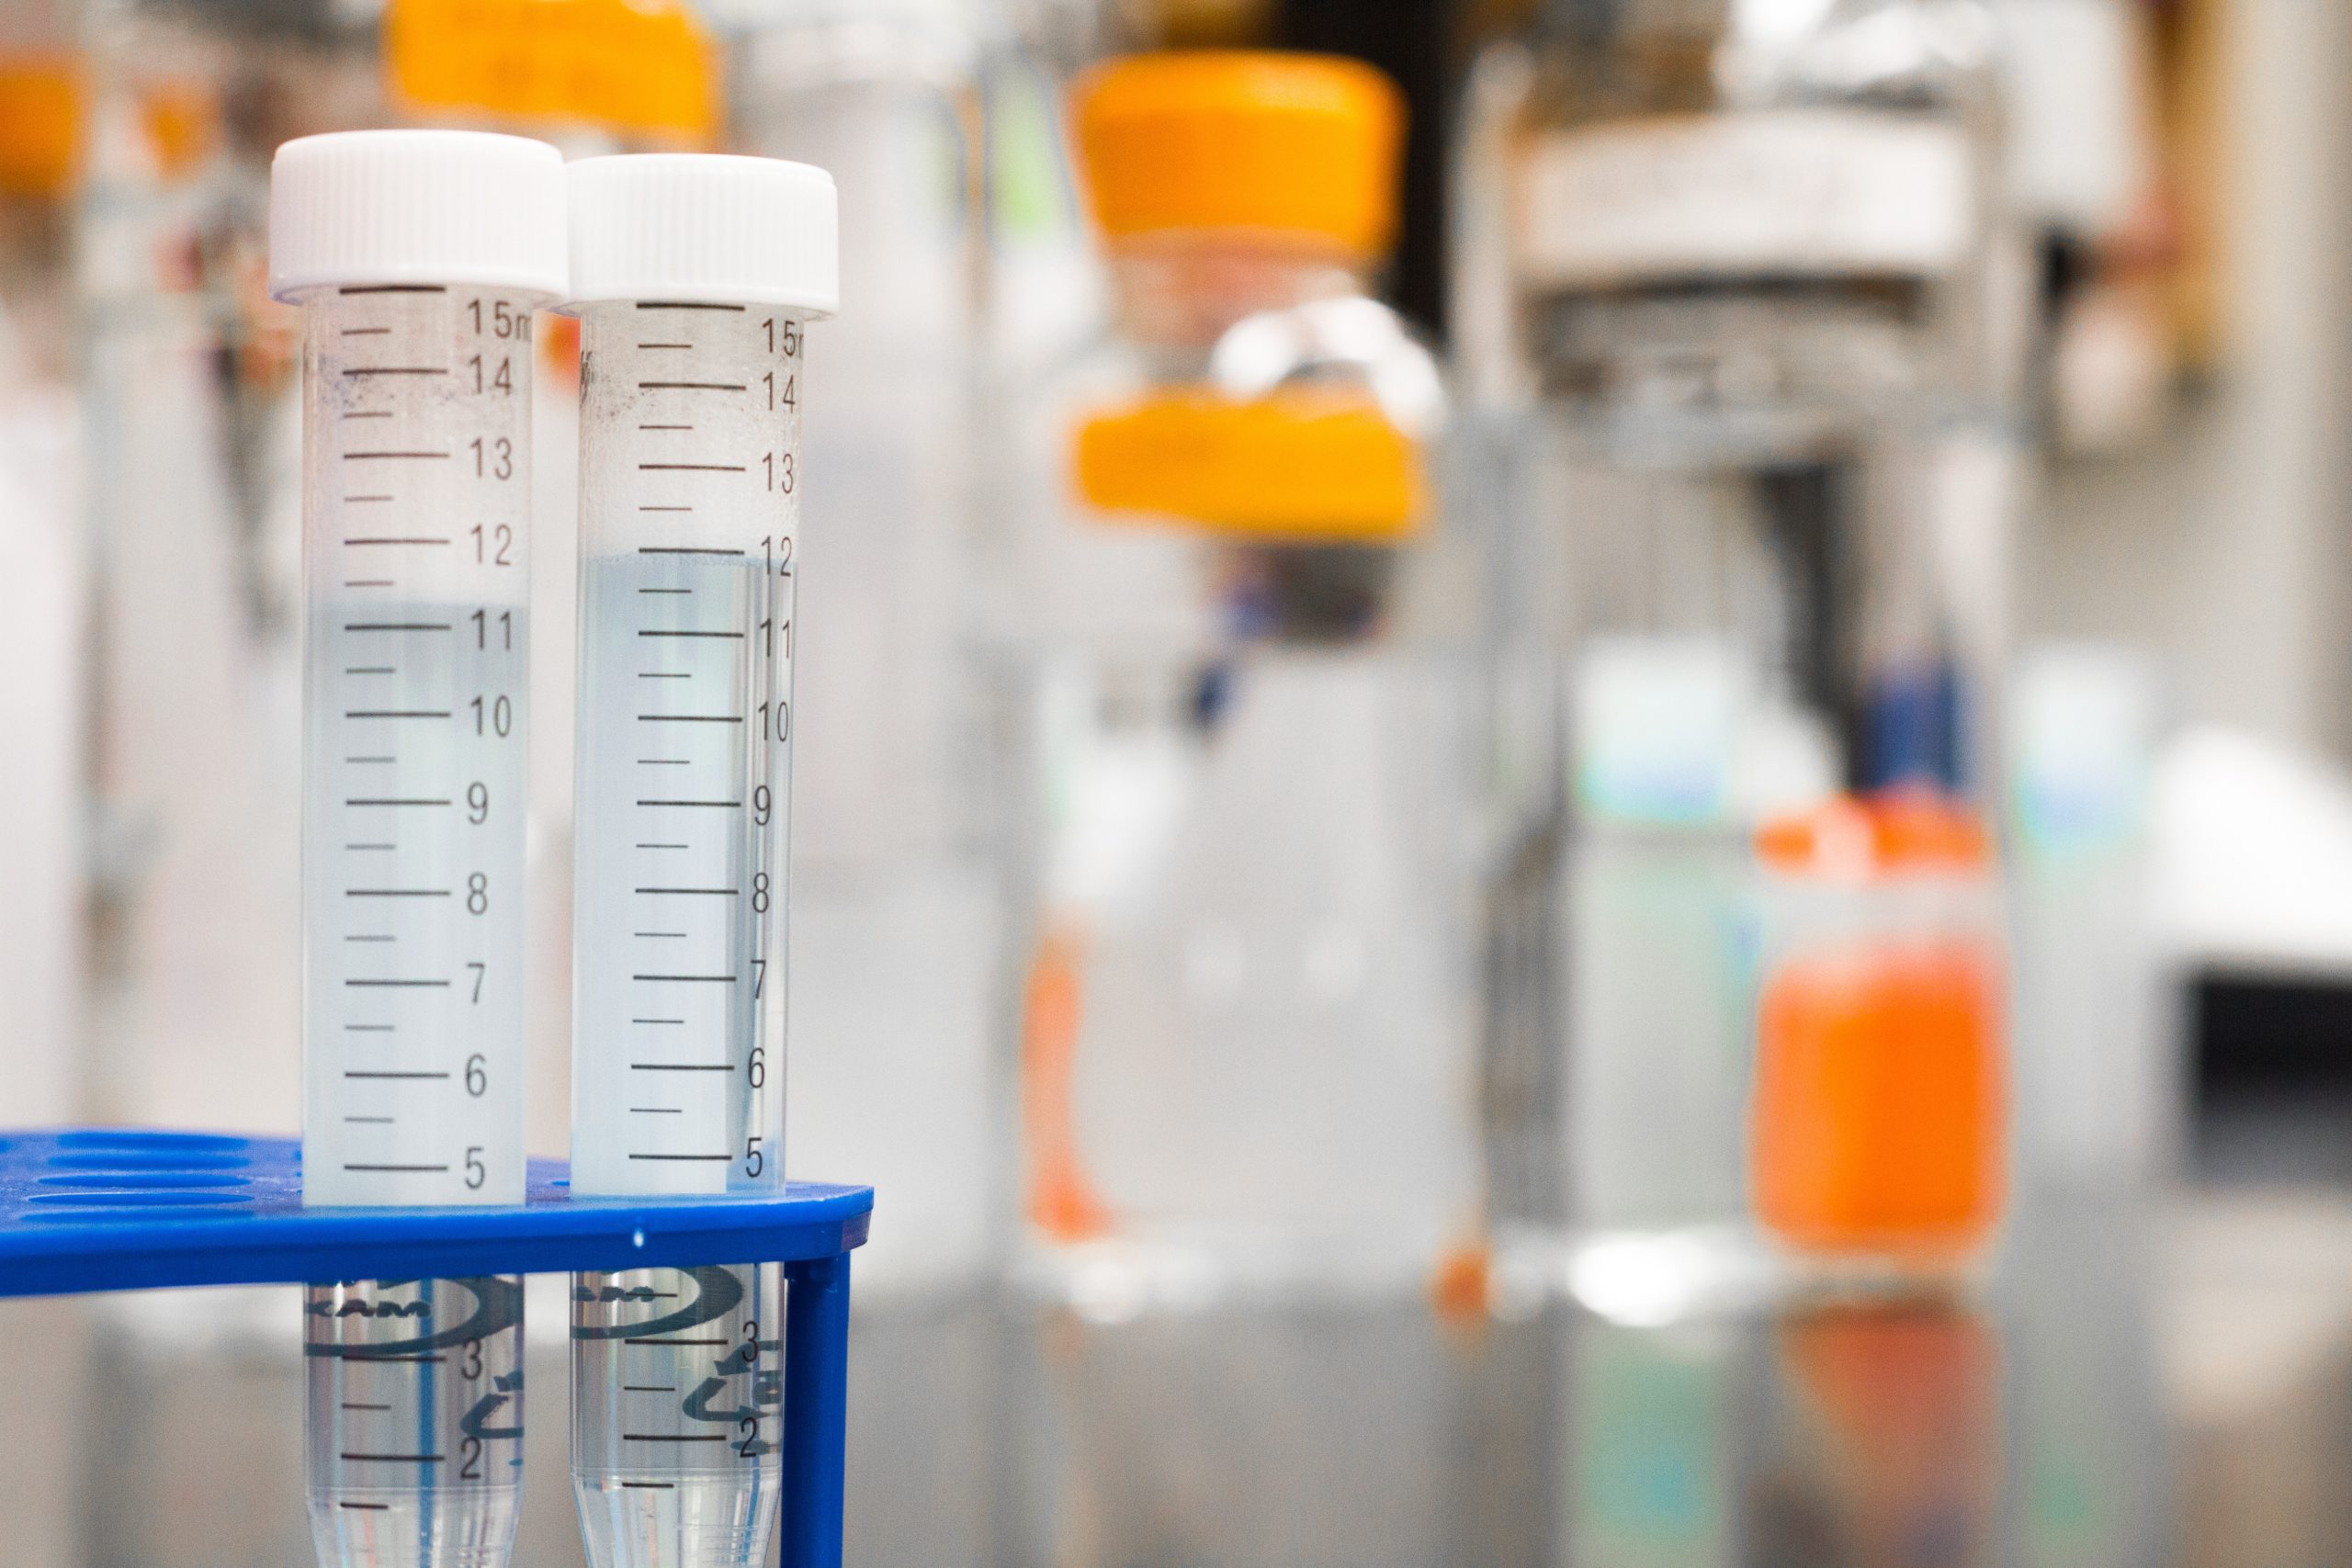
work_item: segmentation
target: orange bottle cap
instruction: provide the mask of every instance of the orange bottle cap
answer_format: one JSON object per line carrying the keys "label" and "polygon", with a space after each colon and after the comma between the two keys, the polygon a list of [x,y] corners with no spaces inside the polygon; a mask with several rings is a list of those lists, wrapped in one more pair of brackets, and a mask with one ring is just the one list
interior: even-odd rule
{"label": "orange bottle cap", "polygon": [[1110,62],[1084,75],[1072,89],[1075,137],[1096,220],[1112,241],[1172,231],[1221,231],[1275,237],[1370,258],[1386,251],[1396,225],[1398,166],[1405,118],[1403,95],[1386,76],[1370,66],[1340,58],[1271,51],[1199,51],[1141,55]]}
{"label": "orange bottle cap", "polygon": [[700,145],[716,132],[721,109],[718,44],[686,0],[388,0],[383,30],[385,69],[395,96],[426,111],[472,111],[506,119],[585,125]]}
{"label": "orange bottle cap", "polygon": [[1864,798],[1842,795],[1820,807],[1768,822],[1755,835],[1758,856],[1768,868],[1787,874],[1866,879],[1879,875],[1979,870],[1990,863],[1990,838],[1980,817],[1968,807],[1935,792],[1906,789]]}
{"label": "orange bottle cap", "polygon": [[196,171],[211,152],[218,140],[220,115],[215,96],[202,82],[190,79],[175,79],[156,83],[141,93],[140,104],[141,125],[161,172],[168,178],[183,177]]}
{"label": "orange bottle cap", "polygon": [[81,153],[86,83],[83,63],[74,54],[61,52],[51,54],[0,54],[0,195],[53,198],[63,194],[76,173]]}

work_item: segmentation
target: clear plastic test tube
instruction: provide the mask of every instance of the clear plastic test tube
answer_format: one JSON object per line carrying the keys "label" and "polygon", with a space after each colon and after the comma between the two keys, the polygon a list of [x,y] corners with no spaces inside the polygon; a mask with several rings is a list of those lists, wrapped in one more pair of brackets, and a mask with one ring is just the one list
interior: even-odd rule
{"label": "clear plastic test tube", "polygon": [[[783,1182],[786,897],[804,324],[835,307],[835,188],[822,170],[771,160],[688,154],[587,159],[569,166],[573,300],[582,321],[581,663],[575,813],[572,1190],[579,1194],[713,1193],[769,1189]],[[588,1557],[594,1568],[755,1564],[764,1553],[778,1500],[782,1322],[779,1269],[715,1260],[707,1267],[576,1275],[572,1308],[572,1465]]]}
{"label": "clear plastic test tube", "polygon": [[[272,169],[271,291],[304,306],[305,761],[303,822],[304,1201],[317,1206],[517,1203],[524,1198],[522,968],[532,312],[565,289],[562,162],[553,147],[523,139],[465,132],[373,131],[305,138],[281,146]],[[318,1281],[306,1292],[308,1481],[314,1535],[324,1564],[490,1568],[510,1555],[521,1485],[521,1285],[518,1278]]]}

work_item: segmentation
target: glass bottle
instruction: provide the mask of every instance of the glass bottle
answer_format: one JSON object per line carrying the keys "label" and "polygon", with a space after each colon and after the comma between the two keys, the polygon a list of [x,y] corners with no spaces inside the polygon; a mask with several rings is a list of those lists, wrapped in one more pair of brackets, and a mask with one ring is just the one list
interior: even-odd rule
{"label": "glass bottle", "polygon": [[1083,76],[1072,92],[1081,176],[1110,260],[1113,323],[1023,415],[989,583],[991,637],[1016,777],[1009,816],[1027,1279],[1092,1316],[1114,1319],[1159,1304],[1292,1292],[1391,1292],[1427,1281],[1476,1222],[1469,880],[1463,844],[1469,667],[1461,622],[1464,545],[1436,512],[1429,458],[1444,397],[1434,362],[1367,288],[1392,231],[1401,103],[1367,67],[1306,56],[1206,52],[1133,57]]}
{"label": "glass bottle", "polygon": [[2152,119],[2154,19],[2143,8],[2109,0],[1995,0],[2004,28],[2011,197],[2043,260],[2029,420],[2009,457],[2018,491],[2049,497],[2026,510],[2018,547],[2019,636],[2007,696],[2007,841],[2010,853],[2013,1031],[2018,1063],[2017,1189],[2021,1203],[2047,1213],[2132,1207],[2176,1175],[2185,1101],[2180,978],[2165,959],[2154,920],[2149,817],[2156,756],[2166,737],[2166,682],[2155,650],[2107,625],[2110,593],[2082,591],[2070,550],[2107,549],[2145,522],[2132,510],[2074,499],[2071,461],[2148,438],[2176,370],[2155,271],[2140,235],[2166,210],[2165,180]]}
{"label": "glass bottle", "polygon": [[1747,1139],[1748,1185],[1764,1229],[1825,1275],[1947,1274],[1969,1262],[1998,1217],[2004,1199],[2007,1100],[2000,909],[1984,827],[1968,810],[1924,792],[1883,794],[1863,806],[1842,800],[1766,825],[1756,840],[1762,878],[1756,988],[1755,1061]]}
{"label": "glass bottle", "polygon": [[970,650],[976,424],[981,410],[990,270],[984,186],[983,79],[992,40],[972,0],[755,0],[741,6],[731,85],[731,136],[742,151],[812,164],[833,174],[839,189],[842,310],[812,352],[811,373],[825,388],[804,421],[804,455],[811,471],[801,546],[829,591],[801,613],[792,854],[788,1127],[792,1175],[850,1174],[894,1191],[897,1224],[879,1229],[860,1277],[867,1300],[970,1285],[989,1264],[1001,1208],[991,1166],[989,1052],[997,911],[982,839],[981,735]]}
{"label": "glass bottle", "polygon": [[1455,330],[1479,425],[1508,456],[1489,496],[1512,532],[1511,615],[1524,691],[1505,750],[1523,759],[1518,807],[1526,861],[1551,879],[1542,977],[1500,1010],[1548,1018],[1558,1052],[1551,1103],[1528,1113],[1557,1155],[1552,1180],[1510,1196],[1519,1255],[1589,1303],[1638,1300],[1645,1314],[1742,1298],[1762,1283],[1745,1149],[1757,991],[1749,837],[1775,815],[1897,788],[1973,804],[1992,767],[2007,500],[1973,482],[1981,428],[2000,417],[2014,376],[2019,273],[1994,197],[1993,26],[1975,0],[1560,0],[1531,39],[1489,50],[1473,73],[1462,132]]}
{"label": "glass bottle", "polygon": [[74,47],[74,18],[59,5],[24,4],[0,20],[0,659],[11,671],[4,723],[13,740],[0,760],[0,810],[19,828],[0,849],[0,883],[12,890],[0,927],[0,995],[8,998],[9,1022],[0,1025],[0,1057],[8,1066],[0,1092],[0,1118],[16,1126],[69,1122],[81,1112],[81,1054],[60,1046],[82,1040],[86,867],[82,687],[87,676],[86,549],[73,488],[67,197],[79,151],[85,68]]}
{"label": "glass bottle", "polygon": [[195,6],[106,0],[84,8],[87,98],[76,208],[76,359],[94,608],[89,728],[95,833],[88,1115],[103,1120],[292,1128],[298,1122],[298,845],[300,709],[299,338],[294,313],[268,299],[264,284],[264,190],[274,140],[322,106],[285,92],[295,59],[324,53],[311,7]]}
{"label": "glass bottle", "polygon": [[2018,1187],[2039,1201],[2128,1199],[2174,1175],[2181,1140],[2184,1089],[2176,1003],[2178,978],[2165,962],[2154,915],[2149,818],[2154,763],[2165,716],[2153,660],[2114,644],[2052,640],[2023,649],[2011,681],[2009,792],[2014,1028],[2018,1059]]}

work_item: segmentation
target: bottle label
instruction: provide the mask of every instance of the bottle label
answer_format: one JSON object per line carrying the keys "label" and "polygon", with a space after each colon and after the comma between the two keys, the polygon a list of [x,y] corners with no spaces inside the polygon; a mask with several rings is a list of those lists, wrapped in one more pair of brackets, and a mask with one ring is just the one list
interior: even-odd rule
{"label": "bottle label", "polygon": [[1592,819],[1631,824],[1701,826],[1728,821],[1733,806],[1735,750],[1750,682],[1736,653],[1727,643],[1696,637],[1599,637],[1580,653],[1568,693],[1577,805]]}
{"label": "bottle label", "polygon": [[2021,650],[2012,676],[2007,712],[2012,734],[2012,790],[2021,848],[2037,857],[2119,850],[2133,844],[2144,831],[2161,725],[2161,685],[2151,660],[2126,649],[2092,643],[2048,643]]}
{"label": "bottle label", "polygon": [[1967,254],[1976,207],[1973,160],[1959,126],[1860,109],[1791,109],[1640,120],[1556,133],[1536,142],[1519,173],[1519,250],[1521,276],[1540,286],[1574,288],[1755,276],[1932,276],[1955,268]]}

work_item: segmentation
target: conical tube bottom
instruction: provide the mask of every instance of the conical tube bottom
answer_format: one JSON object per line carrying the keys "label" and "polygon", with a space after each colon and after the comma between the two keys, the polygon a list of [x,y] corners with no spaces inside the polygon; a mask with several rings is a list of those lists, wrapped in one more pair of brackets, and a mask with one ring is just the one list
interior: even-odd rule
{"label": "conical tube bottom", "polygon": [[590,1568],[757,1568],[768,1556],[777,1509],[777,1488],[754,1476],[681,1474],[662,1481],[574,1476],[574,1486]]}
{"label": "conical tube bottom", "polygon": [[503,1568],[511,1560],[519,1516],[520,1486],[474,1487],[436,1495],[410,1489],[339,1489],[311,1494],[309,1509],[321,1568]]}

